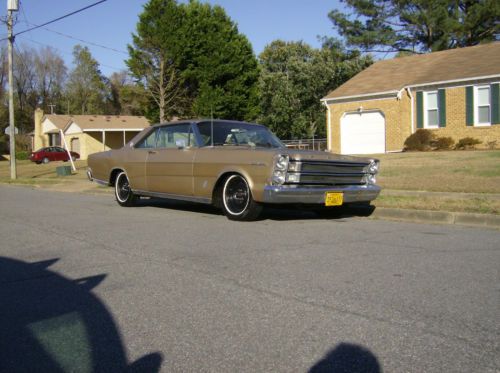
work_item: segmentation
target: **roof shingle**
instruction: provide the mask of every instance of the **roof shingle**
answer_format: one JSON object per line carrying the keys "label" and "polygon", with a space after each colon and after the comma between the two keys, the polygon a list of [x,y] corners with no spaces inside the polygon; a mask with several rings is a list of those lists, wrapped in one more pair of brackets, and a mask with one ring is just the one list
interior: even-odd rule
{"label": "roof shingle", "polygon": [[49,114],[44,116],[43,120],[48,119],[59,129],[65,130],[66,127],[71,123],[77,124],[82,130],[103,129],[142,129],[148,127],[150,124],[148,120],[143,116],[111,115],[69,115]]}
{"label": "roof shingle", "polygon": [[416,55],[379,61],[370,66],[336,89],[328,94],[324,99],[330,99],[398,91],[405,87],[447,81],[472,79],[489,76],[500,75],[500,41],[476,46],[449,50],[420,55]]}

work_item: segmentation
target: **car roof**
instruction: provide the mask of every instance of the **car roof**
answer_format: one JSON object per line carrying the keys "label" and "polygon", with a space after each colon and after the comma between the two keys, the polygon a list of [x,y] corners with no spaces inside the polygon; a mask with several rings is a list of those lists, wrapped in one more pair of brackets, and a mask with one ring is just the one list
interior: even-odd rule
{"label": "car roof", "polygon": [[183,120],[168,122],[155,124],[150,127],[160,127],[173,125],[184,124],[196,124],[200,123],[213,121],[215,123],[213,124],[220,123],[237,123],[250,125],[254,125],[264,127],[266,126],[260,124],[254,123],[235,120],[215,119],[206,118],[202,119]]}

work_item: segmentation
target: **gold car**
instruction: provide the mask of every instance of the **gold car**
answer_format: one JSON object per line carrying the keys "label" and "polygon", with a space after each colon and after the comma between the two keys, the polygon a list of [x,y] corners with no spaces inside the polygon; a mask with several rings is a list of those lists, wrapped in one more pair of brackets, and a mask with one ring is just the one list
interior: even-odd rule
{"label": "gold car", "polygon": [[89,180],[114,187],[116,200],[122,206],[133,206],[139,196],[157,197],[212,204],[221,208],[228,218],[234,220],[252,220],[257,218],[265,204],[305,204],[325,207],[338,206],[353,202],[369,202],[378,196],[381,188],[375,184],[375,177],[380,163],[373,159],[336,155],[329,152],[288,150],[275,135],[262,125],[235,121],[215,120],[193,120],[154,125],[144,130],[121,149],[92,154],[88,159],[88,174]]}

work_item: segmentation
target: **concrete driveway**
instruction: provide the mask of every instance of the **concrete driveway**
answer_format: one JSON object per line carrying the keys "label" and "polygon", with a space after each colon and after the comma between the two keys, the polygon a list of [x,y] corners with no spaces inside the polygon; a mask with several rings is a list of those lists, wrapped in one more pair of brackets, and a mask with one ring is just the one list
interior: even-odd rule
{"label": "concrete driveway", "polygon": [[47,371],[284,372],[430,372],[457,371],[496,372],[500,369],[499,306],[500,231],[469,228],[368,220],[363,218],[318,219],[312,214],[276,210],[260,221],[251,223],[231,222],[211,208],[186,204],[145,201],[137,208],[120,208],[110,196],[59,193],[0,185],[0,207],[3,219],[0,225],[0,371]]}

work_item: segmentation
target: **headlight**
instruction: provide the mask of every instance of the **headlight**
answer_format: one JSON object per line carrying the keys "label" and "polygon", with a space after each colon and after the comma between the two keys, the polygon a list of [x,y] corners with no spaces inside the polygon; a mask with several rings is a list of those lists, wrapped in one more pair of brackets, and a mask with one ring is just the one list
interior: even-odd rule
{"label": "headlight", "polygon": [[275,160],[275,162],[272,179],[273,184],[281,185],[281,184],[285,183],[286,179],[286,175],[288,167],[289,159],[288,155],[278,155]]}
{"label": "headlight", "polygon": [[286,178],[285,173],[284,171],[278,171],[278,170],[274,172],[273,177],[272,179],[274,184],[282,184],[284,183]]}
{"label": "headlight", "polygon": [[379,167],[379,161],[373,161],[369,164],[368,169],[368,173],[373,174],[374,174],[378,173]]}
{"label": "headlight", "polygon": [[376,182],[376,176],[373,174],[368,174],[364,177],[366,177],[366,180],[367,184],[375,184]]}
{"label": "headlight", "polygon": [[276,160],[275,169],[278,170],[282,171],[286,171],[288,167],[289,157],[286,155],[279,155]]}

